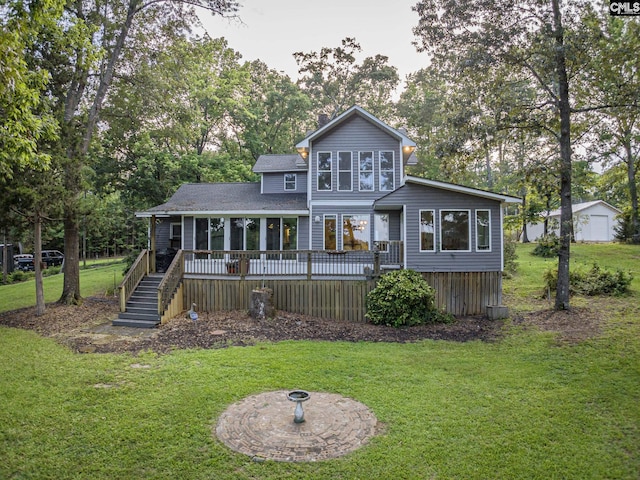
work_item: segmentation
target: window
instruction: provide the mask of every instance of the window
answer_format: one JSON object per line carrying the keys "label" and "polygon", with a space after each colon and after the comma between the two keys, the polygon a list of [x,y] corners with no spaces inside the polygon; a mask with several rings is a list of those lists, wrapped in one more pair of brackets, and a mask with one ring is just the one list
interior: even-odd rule
{"label": "window", "polygon": [[224,250],[224,218],[210,218],[210,250]]}
{"label": "window", "polygon": [[317,191],[332,191],[332,161],[330,152],[319,152],[317,159]]}
{"label": "window", "polygon": [[369,250],[370,236],[370,227],[369,223],[370,217],[369,215],[343,215],[343,250]]}
{"label": "window", "polygon": [[338,152],[338,190],[343,191],[352,191],[352,152]]}
{"label": "window", "polygon": [[336,215],[324,215],[324,250],[337,250],[336,239]]}
{"label": "window", "polygon": [[389,248],[389,214],[374,214],[374,244],[377,249],[381,252],[387,252]]}
{"label": "window", "polygon": [[260,218],[230,218],[230,250],[260,250]]}
{"label": "window", "polygon": [[181,239],[182,235],[182,224],[180,223],[171,223],[170,226],[170,239]]}
{"label": "window", "polygon": [[[293,250],[297,249],[297,218],[274,218],[266,218],[266,225],[267,229],[266,236],[266,250]],[[266,258],[273,259],[278,259],[281,257],[277,254],[271,254]]]}
{"label": "window", "polygon": [[296,182],[297,178],[296,174],[291,173],[288,173],[284,174],[284,190],[287,191],[295,191],[296,189]]}
{"label": "window", "polygon": [[470,212],[467,210],[440,210],[440,229],[441,251],[470,251]]}
{"label": "window", "polygon": [[420,210],[420,251],[435,251],[435,241],[434,210]]}
{"label": "window", "polygon": [[209,250],[208,236],[209,238],[209,218],[195,218],[195,249],[200,250]]}
{"label": "window", "polygon": [[476,251],[491,251],[491,237],[490,230],[491,232],[490,212],[489,210],[476,210]]}
{"label": "window", "polygon": [[381,151],[379,161],[380,169],[379,167],[380,175],[380,191],[390,191],[394,190],[394,178],[395,180],[394,171],[394,151]]}
{"label": "window", "polygon": [[373,151],[366,151],[364,152],[359,152],[359,191],[374,191],[374,172]]}

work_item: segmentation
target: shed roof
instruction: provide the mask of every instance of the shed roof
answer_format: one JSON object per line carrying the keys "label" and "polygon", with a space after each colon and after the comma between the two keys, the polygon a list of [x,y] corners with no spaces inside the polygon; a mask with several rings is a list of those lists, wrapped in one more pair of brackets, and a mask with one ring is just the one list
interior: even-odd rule
{"label": "shed roof", "polygon": [[187,214],[191,215],[204,214],[210,215],[235,213],[244,215],[251,214],[259,215],[288,213],[301,215],[308,214],[308,210],[306,202],[306,194],[262,194],[260,183],[189,183],[181,185],[171,198],[163,204],[153,207],[141,212],[136,212],[136,216],[141,217],[178,215]]}
{"label": "shed roof", "polygon": [[[575,204],[572,205],[572,214],[583,213],[593,207],[597,205],[601,205],[609,209],[616,214],[620,214],[622,211],[602,200],[596,200],[592,201]],[[549,212],[549,217],[559,217],[561,214],[561,209],[556,209]]]}

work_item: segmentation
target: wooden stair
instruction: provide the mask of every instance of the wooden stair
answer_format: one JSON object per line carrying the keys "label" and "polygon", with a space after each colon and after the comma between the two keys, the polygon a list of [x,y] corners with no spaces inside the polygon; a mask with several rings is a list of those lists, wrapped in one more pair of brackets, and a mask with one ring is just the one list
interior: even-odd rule
{"label": "wooden stair", "polygon": [[122,326],[140,328],[156,328],[160,321],[160,316],[158,313],[158,291],[157,289],[163,278],[163,274],[151,274],[144,277],[138,285],[127,302],[125,312],[120,312],[118,318],[112,321],[112,326]]}

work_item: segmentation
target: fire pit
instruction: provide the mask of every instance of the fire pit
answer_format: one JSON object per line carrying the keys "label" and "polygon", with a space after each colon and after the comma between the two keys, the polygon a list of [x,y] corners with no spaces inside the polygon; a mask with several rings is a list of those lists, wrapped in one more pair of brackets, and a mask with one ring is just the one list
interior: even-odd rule
{"label": "fire pit", "polygon": [[302,406],[302,402],[309,400],[310,396],[308,392],[301,390],[296,390],[288,393],[287,396],[288,400],[296,403],[294,414],[294,423],[304,423],[304,412]]}

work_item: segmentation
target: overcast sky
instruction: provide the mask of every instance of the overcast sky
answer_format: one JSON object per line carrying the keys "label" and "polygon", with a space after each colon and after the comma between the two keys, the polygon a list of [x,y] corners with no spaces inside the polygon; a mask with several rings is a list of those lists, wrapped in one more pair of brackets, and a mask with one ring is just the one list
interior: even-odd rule
{"label": "overcast sky", "polygon": [[405,76],[427,66],[427,54],[417,52],[411,42],[415,39],[411,29],[418,24],[418,15],[410,9],[418,0],[239,0],[242,5],[239,14],[243,23],[234,22],[207,14],[200,15],[211,38],[225,37],[230,47],[240,53],[245,61],[260,59],[270,67],[289,75],[294,81],[298,79],[297,66],[292,54],[299,51],[307,53],[313,51],[318,52],[323,47],[336,48],[345,37],[354,37],[363,48],[358,63],[364,58],[380,54],[389,57],[389,65],[397,67],[403,87]]}

